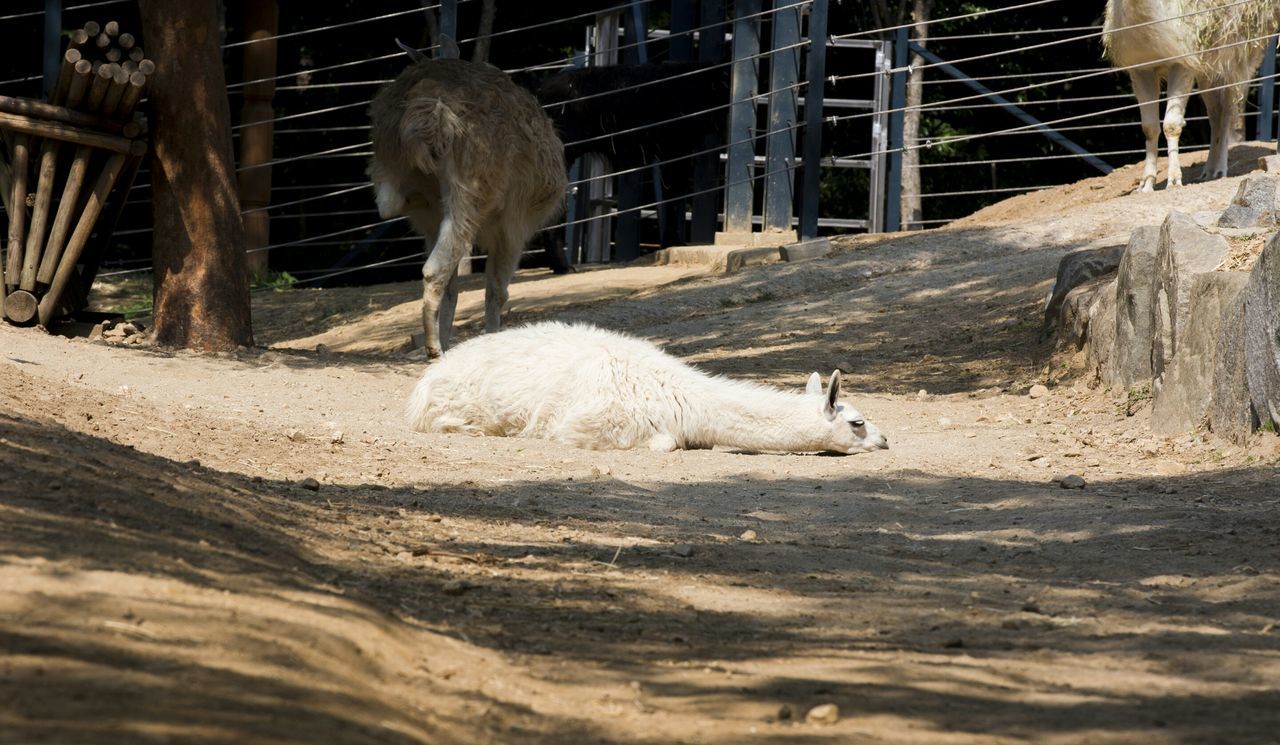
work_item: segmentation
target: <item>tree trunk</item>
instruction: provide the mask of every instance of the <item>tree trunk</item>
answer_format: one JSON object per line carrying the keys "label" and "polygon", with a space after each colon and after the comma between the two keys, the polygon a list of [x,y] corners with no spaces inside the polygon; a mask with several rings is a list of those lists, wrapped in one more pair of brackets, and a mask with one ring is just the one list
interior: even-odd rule
{"label": "tree trunk", "polygon": [[141,0],[140,6],[146,49],[158,66],[149,91],[154,115],[154,152],[152,162],[154,229],[154,340],[158,345],[209,351],[227,351],[253,343],[243,230],[232,155],[229,106],[219,40],[215,0]]}
{"label": "tree trunk", "polygon": [[246,80],[257,81],[244,86],[240,119],[241,123],[238,191],[242,209],[247,211],[242,217],[244,227],[247,267],[253,281],[258,282],[268,274],[268,253],[265,249],[270,240],[270,216],[267,211],[271,198],[274,116],[273,100],[276,87],[277,56],[278,0],[256,0],[246,4],[243,19],[246,38],[253,42],[244,47],[244,76]]}
{"label": "tree trunk", "polygon": [[473,62],[488,62],[490,47],[490,37],[493,31],[496,11],[495,0],[482,0],[482,6],[477,35],[472,58]]}
{"label": "tree trunk", "polygon": [[[906,230],[922,229],[921,181],[919,165],[919,151],[915,146],[919,143],[920,109],[923,97],[923,83],[924,71],[919,68],[926,63],[919,55],[911,55],[911,71],[908,78],[903,126],[903,137],[904,149],[902,163],[901,226]],[[921,46],[925,46],[928,36],[928,21],[934,0],[913,0],[914,41]]]}

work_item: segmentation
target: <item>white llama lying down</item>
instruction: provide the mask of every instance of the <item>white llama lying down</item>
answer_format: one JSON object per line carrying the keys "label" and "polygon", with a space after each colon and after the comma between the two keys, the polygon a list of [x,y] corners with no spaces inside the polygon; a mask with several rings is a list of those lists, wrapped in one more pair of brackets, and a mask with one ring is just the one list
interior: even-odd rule
{"label": "white llama lying down", "polygon": [[431,364],[415,388],[406,411],[414,430],[547,439],[590,450],[647,448],[657,451],[721,446],[758,451],[859,453],[888,447],[887,439],[854,408],[838,400],[840,377],[836,370],[824,391],[818,374],[813,372],[803,393],[708,375],[664,353],[650,342],[590,326],[547,322],[476,337],[446,352],[442,358]]}

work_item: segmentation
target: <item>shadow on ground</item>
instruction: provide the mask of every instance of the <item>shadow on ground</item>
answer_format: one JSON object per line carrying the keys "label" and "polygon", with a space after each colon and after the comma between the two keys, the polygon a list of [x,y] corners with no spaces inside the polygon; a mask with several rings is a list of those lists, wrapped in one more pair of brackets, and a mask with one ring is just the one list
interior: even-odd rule
{"label": "shadow on ground", "polygon": [[[171,462],[49,424],[0,415],[0,571],[9,590],[0,600],[0,742],[111,742],[158,739],[189,742],[475,742],[481,729],[498,741],[633,742],[588,719],[557,718],[474,688],[454,687],[432,653],[462,641],[454,667],[497,665],[496,659],[568,661],[636,680],[649,699],[722,713],[735,707],[772,714],[780,705],[832,700],[850,715],[895,717],[927,731],[1037,739],[1128,733],[1137,741],[1262,743],[1274,738],[1274,689],[1280,638],[1265,628],[1280,615],[1280,522],[1270,469],[1245,469],[1154,481],[1121,480],[1076,493],[1041,484],[909,472],[829,480],[751,478],[648,489],[606,476],[597,481],[416,488],[324,485],[319,491]],[[741,495],[741,511],[730,515],[701,506],[700,489]],[[807,729],[769,733],[762,742],[849,741]],[[681,594],[684,576],[717,586],[712,598]],[[708,674],[684,682],[668,674],[672,666],[705,668]],[[737,538],[748,527],[760,536],[752,542]]]}

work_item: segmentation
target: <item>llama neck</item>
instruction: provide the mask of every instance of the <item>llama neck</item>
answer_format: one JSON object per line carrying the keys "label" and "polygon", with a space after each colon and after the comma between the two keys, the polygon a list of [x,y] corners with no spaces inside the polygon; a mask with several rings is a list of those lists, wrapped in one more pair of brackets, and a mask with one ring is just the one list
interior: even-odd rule
{"label": "llama neck", "polygon": [[827,447],[816,399],[805,395],[726,379],[706,377],[698,388],[696,401],[690,400],[684,425],[687,446],[708,448],[718,446],[765,451],[801,452],[822,450]]}

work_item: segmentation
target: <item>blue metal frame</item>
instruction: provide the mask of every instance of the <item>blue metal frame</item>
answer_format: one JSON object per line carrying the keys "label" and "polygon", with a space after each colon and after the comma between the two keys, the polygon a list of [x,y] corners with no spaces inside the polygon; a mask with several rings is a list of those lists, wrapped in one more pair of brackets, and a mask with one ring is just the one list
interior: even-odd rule
{"label": "blue metal frame", "polygon": [[[692,199],[692,217],[690,229],[690,240],[695,243],[709,243],[713,241],[718,222],[720,196],[716,188],[719,183],[719,150],[697,157],[694,163],[694,195]],[[703,0],[700,4],[699,26],[703,27],[698,39],[698,60],[705,65],[719,65],[723,60],[725,46],[724,29],[723,24],[726,18],[725,0]],[[725,146],[725,141],[715,132],[705,132],[703,136],[702,150]]]}
{"label": "blue metal frame", "polygon": [[62,47],[61,43],[62,25],[62,0],[45,0],[44,29],[43,86],[45,98],[49,97],[56,85],[59,76],[62,60]]}
{"label": "blue metal frame", "polygon": [[1261,68],[1261,82],[1258,99],[1258,105],[1259,111],[1257,129],[1257,139],[1261,141],[1270,141],[1273,137],[1273,121],[1275,116],[1274,105],[1274,89],[1276,66],[1277,40],[1273,37],[1268,45]]}
{"label": "blue metal frame", "polygon": [[[441,0],[440,5],[440,11],[439,34],[449,36],[456,44],[459,40],[458,34],[457,11],[457,0]],[[435,56],[439,56],[439,49],[437,49]]]}
{"label": "blue metal frame", "polygon": [[822,139],[822,120],[825,92],[825,65],[828,35],[828,0],[812,0],[809,16],[808,29],[809,44],[806,65],[807,86],[806,90],[802,180],[799,228],[799,235],[802,240],[817,238],[819,213]]}
{"label": "blue metal frame", "polygon": [[763,229],[767,232],[790,232],[794,200],[794,160],[796,152],[796,125],[798,118],[798,96],[795,85],[799,78],[801,9],[808,1],[792,3],[787,0],[775,0],[775,10],[772,20],[772,52],[770,56],[770,88],[765,165],[766,169],[763,214]]}
{"label": "blue metal frame", "polygon": [[904,120],[907,77],[909,73],[908,64],[909,39],[907,30],[904,26],[897,32],[893,47],[894,58],[892,75],[890,99],[887,184],[885,206],[884,229],[888,232],[897,232],[901,225],[901,201],[902,155],[904,143]]}
{"label": "blue metal frame", "polygon": [[752,169],[755,157],[754,136],[756,120],[755,97],[758,85],[758,71],[757,60],[760,50],[759,16],[761,9],[761,0],[738,0],[735,4],[735,17],[733,23],[733,57],[732,92],[728,134],[728,155],[726,169],[725,208],[725,233],[747,233],[752,232],[753,190]]}

